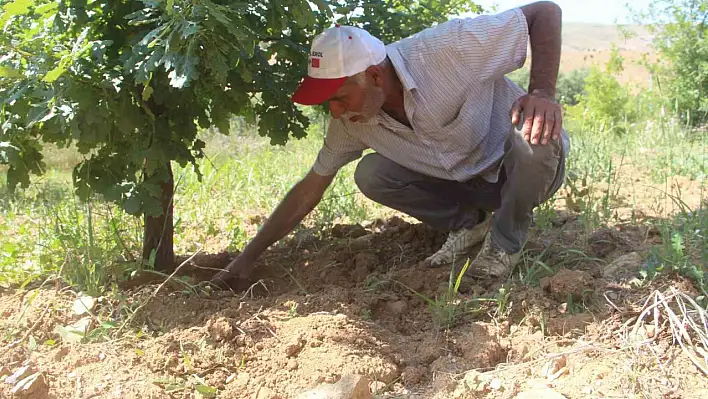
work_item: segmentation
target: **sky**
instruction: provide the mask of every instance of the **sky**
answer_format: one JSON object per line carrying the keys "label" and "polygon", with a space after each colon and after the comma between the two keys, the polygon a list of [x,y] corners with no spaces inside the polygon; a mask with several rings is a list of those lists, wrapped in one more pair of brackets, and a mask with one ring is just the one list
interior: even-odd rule
{"label": "sky", "polygon": [[[553,0],[563,9],[563,22],[578,22],[600,24],[624,24],[633,22],[632,13],[626,6],[628,0]],[[500,11],[512,8],[532,2],[534,0],[475,0],[475,3],[482,5],[486,8],[496,4]],[[646,9],[651,0],[631,0],[631,7],[640,10]]]}

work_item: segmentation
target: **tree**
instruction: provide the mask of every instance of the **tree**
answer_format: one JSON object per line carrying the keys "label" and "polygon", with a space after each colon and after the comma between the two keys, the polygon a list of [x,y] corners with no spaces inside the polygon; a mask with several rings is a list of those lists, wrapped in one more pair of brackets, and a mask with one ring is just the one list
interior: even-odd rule
{"label": "tree", "polygon": [[626,87],[622,86],[616,77],[624,70],[624,59],[620,55],[618,49],[613,47],[608,61],[603,70],[596,66],[592,67],[584,80],[584,90],[576,99],[578,104],[568,107],[569,114],[574,116],[574,119],[586,121],[603,132],[612,130],[619,133],[624,132],[623,122],[631,122],[634,118],[633,111],[629,107],[630,94]]}
{"label": "tree", "polygon": [[441,21],[458,12],[473,10],[472,4],[461,0],[381,1],[271,0],[228,1],[210,0],[95,0],[16,0],[3,3],[0,25],[0,164],[8,165],[7,182],[10,189],[29,186],[31,174],[40,175],[45,167],[41,152],[44,142],[64,147],[75,144],[83,157],[72,173],[76,194],[84,200],[95,196],[120,204],[127,213],[144,217],[143,258],[160,270],[171,267],[174,260],[172,214],[174,185],[171,163],[192,164],[198,174],[198,161],[203,155],[204,144],[198,137],[198,130],[214,126],[227,135],[230,118],[236,114],[258,123],[260,135],[270,137],[272,144],[283,144],[291,137],[305,137],[308,120],[289,98],[306,69],[309,39],[329,25],[337,12],[340,20],[368,28],[388,42]]}
{"label": "tree", "polygon": [[660,53],[662,62],[655,66],[659,76],[663,78],[660,82],[669,98],[686,122],[696,125],[704,122],[708,108],[708,24],[708,0],[654,0],[650,12],[653,30],[655,35],[654,46]]}

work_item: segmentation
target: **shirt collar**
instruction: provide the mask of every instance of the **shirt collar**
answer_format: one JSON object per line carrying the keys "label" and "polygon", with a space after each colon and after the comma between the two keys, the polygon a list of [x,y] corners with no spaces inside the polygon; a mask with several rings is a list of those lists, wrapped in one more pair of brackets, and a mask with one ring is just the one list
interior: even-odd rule
{"label": "shirt collar", "polygon": [[403,87],[406,91],[417,89],[417,85],[415,81],[409,72],[405,63],[405,61],[401,55],[396,43],[392,43],[387,46],[386,47],[387,54],[393,65],[394,69],[402,83]]}

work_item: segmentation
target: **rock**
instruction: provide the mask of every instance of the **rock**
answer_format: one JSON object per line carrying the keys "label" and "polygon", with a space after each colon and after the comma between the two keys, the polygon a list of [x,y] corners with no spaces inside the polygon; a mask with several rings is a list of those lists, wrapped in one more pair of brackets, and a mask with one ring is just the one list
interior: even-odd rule
{"label": "rock", "polygon": [[63,358],[67,356],[70,351],[70,347],[65,345],[57,349],[53,356],[54,360],[58,362],[62,360]]}
{"label": "rock", "polygon": [[405,301],[400,300],[400,301],[391,302],[387,302],[385,306],[386,306],[386,308],[389,312],[399,316],[404,314],[407,310],[407,302]]}
{"label": "rock", "polygon": [[[567,363],[567,359],[564,355],[552,359],[548,361],[542,369],[540,373],[541,376],[549,378],[549,379],[556,375],[560,370],[566,367]],[[558,377],[552,378],[554,379]]]}
{"label": "rock", "polygon": [[299,366],[297,361],[294,359],[289,359],[288,362],[286,366],[287,370],[292,371],[296,370],[298,367]]}
{"label": "rock", "polygon": [[80,316],[85,314],[89,312],[95,307],[96,299],[90,296],[85,295],[76,299],[72,307],[72,311],[73,311],[75,315],[79,315]]}
{"label": "rock", "polygon": [[234,335],[234,329],[226,318],[220,317],[216,319],[209,319],[206,324],[206,328],[210,336],[214,339],[218,341],[223,341],[230,340]]}
{"label": "rock", "polygon": [[353,225],[347,225],[337,224],[332,228],[331,235],[337,238],[350,238],[355,239],[364,236],[368,234],[367,230],[359,224]]}
{"label": "rock", "polygon": [[286,346],[285,351],[287,357],[293,357],[297,355],[298,355],[302,348],[302,345],[300,341],[296,341],[296,342],[291,343]]}
{"label": "rock", "polygon": [[361,251],[369,248],[374,237],[374,234],[366,234],[368,235],[361,236],[350,241],[350,250],[355,251]]}
{"label": "rock", "polygon": [[354,259],[354,269],[351,273],[352,279],[357,282],[362,282],[366,279],[369,274],[375,267],[378,262],[377,258],[374,254],[363,252],[359,252]]}
{"label": "rock", "polygon": [[22,366],[14,371],[10,377],[9,377],[4,381],[8,384],[13,385],[23,379],[28,375],[32,373],[32,371],[30,371],[30,366]]}
{"label": "rock", "polygon": [[24,398],[33,398],[38,399],[46,396],[48,392],[49,388],[47,381],[43,373],[36,372],[32,374],[15,384],[11,391],[12,394]]}
{"label": "rock", "polygon": [[418,385],[427,373],[426,368],[422,367],[415,367],[411,366],[406,368],[401,375],[402,381],[404,383],[407,385]]}
{"label": "rock", "polygon": [[549,388],[543,388],[539,389],[528,390],[520,393],[514,399],[567,399],[565,396]]}
{"label": "rock", "polygon": [[593,280],[589,273],[583,271],[569,270],[562,267],[554,276],[542,279],[540,283],[543,289],[550,292],[558,301],[564,302],[569,300],[569,297],[576,301],[582,301],[584,292],[588,290],[592,290],[593,284]]}
{"label": "rock", "polygon": [[496,378],[492,379],[489,385],[490,389],[495,390],[500,390],[502,387],[502,382],[500,379]]}
{"label": "rock", "polygon": [[356,255],[354,259],[355,268],[365,268],[370,271],[373,270],[378,262],[378,258],[374,254],[366,252],[361,252]]}
{"label": "rock", "polygon": [[594,321],[593,315],[588,313],[579,313],[581,314],[569,315],[561,317],[550,318],[547,322],[546,327],[549,334],[552,335],[563,336],[569,333],[580,334],[584,333],[587,326]]}
{"label": "rock", "polygon": [[643,259],[636,251],[628,254],[623,255],[616,259],[603,270],[603,278],[611,280],[619,280],[623,278],[635,275],[641,268],[643,264]]}
{"label": "rock", "polygon": [[258,389],[255,399],[280,399],[280,397],[268,388],[263,386]]}
{"label": "rock", "polygon": [[369,381],[365,376],[357,375],[345,375],[336,384],[325,384],[303,393],[296,397],[296,399],[374,399],[369,389]]}

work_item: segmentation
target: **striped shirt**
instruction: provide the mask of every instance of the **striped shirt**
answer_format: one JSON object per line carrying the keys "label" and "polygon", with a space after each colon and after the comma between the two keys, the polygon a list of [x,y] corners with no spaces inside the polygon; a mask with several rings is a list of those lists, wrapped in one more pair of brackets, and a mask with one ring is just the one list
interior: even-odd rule
{"label": "striped shirt", "polygon": [[[402,124],[382,111],[366,122],[351,122],[345,118],[331,119],[324,143],[313,166],[313,172],[325,176],[335,174],[341,167],[361,157],[364,150],[370,148],[400,165],[418,173],[447,180],[466,181],[479,176],[492,183],[497,181],[506,138],[512,127],[510,111],[515,100],[524,95],[525,91],[506,78],[505,74],[522,67],[526,59],[528,40],[528,26],[523,12],[517,8],[503,13],[449,21],[387,46],[387,54],[403,86],[404,107],[412,128]],[[563,130],[562,139],[566,155],[569,147],[568,135]]]}

